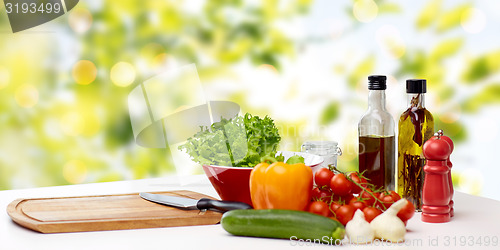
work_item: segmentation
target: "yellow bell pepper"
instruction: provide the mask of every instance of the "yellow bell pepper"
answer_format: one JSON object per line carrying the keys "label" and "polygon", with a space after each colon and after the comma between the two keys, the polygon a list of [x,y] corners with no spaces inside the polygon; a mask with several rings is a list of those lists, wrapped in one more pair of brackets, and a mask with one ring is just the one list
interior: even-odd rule
{"label": "yellow bell pepper", "polygon": [[250,176],[250,190],[252,202],[255,209],[279,209],[302,210],[306,210],[309,203],[313,184],[313,176],[311,168],[302,163],[288,164],[281,162],[277,162],[270,164],[263,162],[254,167]]}

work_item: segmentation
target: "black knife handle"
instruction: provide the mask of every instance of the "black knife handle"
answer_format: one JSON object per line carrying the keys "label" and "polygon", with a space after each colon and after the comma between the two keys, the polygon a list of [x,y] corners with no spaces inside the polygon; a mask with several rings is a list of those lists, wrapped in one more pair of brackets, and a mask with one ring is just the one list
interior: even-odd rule
{"label": "black knife handle", "polygon": [[231,201],[224,201],[214,200],[206,198],[203,198],[199,200],[197,204],[197,208],[201,210],[204,209],[215,209],[224,212],[231,210],[242,209],[252,209],[252,206],[248,205],[247,203]]}

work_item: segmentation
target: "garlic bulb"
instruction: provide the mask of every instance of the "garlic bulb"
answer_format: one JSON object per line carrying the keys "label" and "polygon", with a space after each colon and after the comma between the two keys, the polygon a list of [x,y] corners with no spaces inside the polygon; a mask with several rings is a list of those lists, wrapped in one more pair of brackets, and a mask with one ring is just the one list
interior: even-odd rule
{"label": "garlic bulb", "polygon": [[404,198],[399,200],[390,206],[385,212],[373,219],[370,224],[375,234],[375,238],[386,240],[393,242],[403,242],[406,233],[406,229],[405,225],[403,221],[397,217],[397,213],[406,205],[408,201]]}
{"label": "garlic bulb", "polygon": [[365,219],[364,213],[358,209],[355,213],[353,218],[347,223],[345,228],[346,234],[349,239],[350,243],[360,244],[364,244],[372,242],[374,238],[374,232],[369,223]]}

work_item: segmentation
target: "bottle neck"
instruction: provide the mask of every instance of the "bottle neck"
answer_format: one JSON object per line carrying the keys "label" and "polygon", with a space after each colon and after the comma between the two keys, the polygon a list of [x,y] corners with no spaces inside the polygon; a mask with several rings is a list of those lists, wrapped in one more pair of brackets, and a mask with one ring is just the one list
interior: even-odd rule
{"label": "bottle neck", "polygon": [[407,96],[407,106],[413,108],[425,108],[425,93],[408,93]]}
{"label": "bottle neck", "polygon": [[385,96],[385,90],[369,90],[368,101],[368,109],[371,110],[386,110],[385,103],[386,94]]}

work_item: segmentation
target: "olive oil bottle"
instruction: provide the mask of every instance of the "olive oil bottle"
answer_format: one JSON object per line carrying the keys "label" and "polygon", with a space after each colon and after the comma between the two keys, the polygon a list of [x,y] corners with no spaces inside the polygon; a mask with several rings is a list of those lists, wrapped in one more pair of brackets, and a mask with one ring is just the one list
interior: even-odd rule
{"label": "olive oil bottle", "polygon": [[386,111],[385,100],[386,81],[387,77],[382,75],[373,75],[368,77],[369,82],[368,87],[369,91],[368,102],[368,110],[361,118],[358,125],[359,145],[359,172],[364,174],[364,176],[370,180],[370,182],[379,188],[383,188],[387,190],[394,190],[395,184],[395,142],[394,121],[390,113]]}
{"label": "olive oil bottle", "polygon": [[406,81],[406,87],[408,107],[400,116],[398,127],[398,164],[397,187],[397,192],[403,197],[412,202],[417,210],[421,209],[422,202],[421,197],[424,175],[423,167],[425,164],[425,160],[422,149],[425,142],[432,137],[434,129],[434,120],[432,115],[425,107],[426,80],[422,79],[411,79]]}

